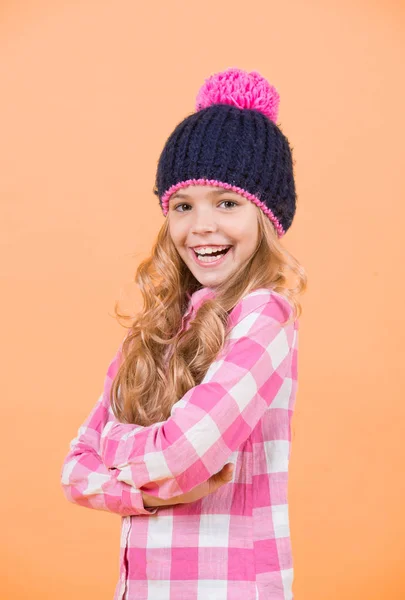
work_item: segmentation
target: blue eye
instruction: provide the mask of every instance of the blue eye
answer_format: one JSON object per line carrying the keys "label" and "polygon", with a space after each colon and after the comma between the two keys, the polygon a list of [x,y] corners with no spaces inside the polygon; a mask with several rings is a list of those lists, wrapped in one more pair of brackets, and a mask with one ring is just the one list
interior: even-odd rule
{"label": "blue eye", "polygon": [[[190,204],[185,203],[181,203],[177,205],[176,205],[173,210],[175,210],[178,212],[188,212],[186,211],[177,211],[178,207],[183,206],[190,206]],[[226,203],[236,205],[234,206],[238,206],[238,203],[232,200],[223,200],[220,204]],[[228,208],[227,210],[229,210]]]}

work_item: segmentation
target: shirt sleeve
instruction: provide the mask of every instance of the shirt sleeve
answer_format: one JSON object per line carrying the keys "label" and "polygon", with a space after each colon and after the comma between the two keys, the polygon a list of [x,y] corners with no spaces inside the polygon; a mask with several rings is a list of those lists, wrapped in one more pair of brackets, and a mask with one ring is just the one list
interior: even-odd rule
{"label": "shirt sleeve", "polygon": [[193,387],[177,402],[172,406],[170,417],[165,421],[145,427],[115,422],[108,423],[102,434],[101,453],[105,464],[120,471],[117,479],[140,488],[153,482],[158,486],[147,493],[163,499],[168,499],[191,490],[221,470],[231,456],[249,436],[265,412],[288,393],[289,386],[285,379],[292,360],[294,323],[283,328],[279,320],[280,313],[274,300],[270,299],[238,322],[228,334],[224,347],[210,367],[201,383]]}
{"label": "shirt sleeve", "polygon": [[100,436],[103,429],[114,416],[110,407],[109,394],[114,376],[117,370],[120,353],[120,349],[109,366],[105,379],[103,391],[95,405],[84,422],[79,428],[77,435],[70,443],[70,450],[63,462],[61,474],[61,484],[65,497],[71,502],[89,508],[112,512],[122,516],[155,514],[158,508],[145,508],[141,491],[128,483],[118,480],[119,470],[107,468],[100,455]]}

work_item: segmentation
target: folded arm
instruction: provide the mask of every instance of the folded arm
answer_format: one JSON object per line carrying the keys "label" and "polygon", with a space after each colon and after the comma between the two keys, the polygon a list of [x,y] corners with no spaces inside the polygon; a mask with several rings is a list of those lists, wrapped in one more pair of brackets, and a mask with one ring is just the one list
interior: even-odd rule
{"label": "folded arm", "polygon": [[100,450],[104,464],[109,468],[118,470],[117,480],[140,489],[152,483],[158,485],[153,489],[148,489],[148,493],[165,500],[189,491],[220,471],[231,455],[248,437],[263,415],[285,392],[285,377],[291,362],[293,346],[293,324],[284,329],[275,316],[278,312],[270,300],[245,317],[232,329],[220,354],[210,367],[201,383],[191,389],[173,406],[168,420],[145,427],[111,421],[107,423],[101,435]]}
{"label": "folded arm", "polygon": [[77,436],[70,443],[70,450],[64,460],[61,473],[61,485],[66,498],[71,502],[85,507],[112,512],[122,516],[137,515],[151,515],[156,513],[157,508],[147,509],[144,504],[142,492],[132,485],[117,479],[121,472],[116,469],[110,469],[104,464],[100,454],[100,439],[101,433],[111,419],[115,420],[109,402],[109,394],[112,382],[118,367],[119,351],[110,364],[104,383],[104,389],[96,404],[84,422],[79,428]]}

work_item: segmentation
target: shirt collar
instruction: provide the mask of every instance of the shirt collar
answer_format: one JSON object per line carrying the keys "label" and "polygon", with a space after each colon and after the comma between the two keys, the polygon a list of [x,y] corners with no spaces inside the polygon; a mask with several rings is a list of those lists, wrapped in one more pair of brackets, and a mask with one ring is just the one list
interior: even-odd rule
{"label": "shirt collar", "polygon": [[204,301],[206,299],[215,297],[215,292],[212,288],[206,287],[202,287],[190,295],[187,291],[187,296],[189,299],[189,303],[186,312],[184,316],[186,316],[192,312],[195,314],[198,310],[201,305]]}

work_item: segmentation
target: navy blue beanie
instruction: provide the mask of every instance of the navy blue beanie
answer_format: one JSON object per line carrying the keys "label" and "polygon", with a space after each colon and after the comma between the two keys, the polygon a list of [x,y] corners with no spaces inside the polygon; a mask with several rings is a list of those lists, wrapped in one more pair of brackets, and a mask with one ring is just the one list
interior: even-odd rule
{"label": "navy blue beanie", "polygon": [[296,194],[293,169],[292,150],[286,137],[276,123],[278,111],[279,95],[276,89],[257,72],[248,72],[235,68],[230,68],[207,79],[197,95],[196,112],[188,116],[178,124],[167,140],[159,158],[153,193],[159,197],[159,203],[164,215],[167,215],[170,196],[179,189],[191,185],[209,185],[225,188],[238,193],[255,203],[273,223],[279,237],[283,236],[291,225],[296,209]]}

